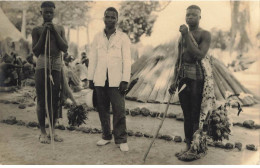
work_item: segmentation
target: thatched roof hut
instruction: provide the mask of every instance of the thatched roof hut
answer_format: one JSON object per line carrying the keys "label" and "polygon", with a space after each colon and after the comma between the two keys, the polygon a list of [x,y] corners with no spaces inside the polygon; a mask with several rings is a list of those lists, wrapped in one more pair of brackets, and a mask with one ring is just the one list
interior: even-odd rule
{"label": "thatched roof hut", "polygon": [[[168,90],[173,80],[174,68],[177,57],[177,41],[171,41],[171,42],[155,47],[153,50],[146,53],[138,60],[132,65],[132,75],[130,83],[130,91],[127,93],[126,98],[131,100],[135,100],[140,102],[159,103],[167,103],[170,96]],[[213,74],[215,83],[214,87],[217,100],[224,100],[226,95],[227,91],[233,94],[241,94],[245,96],[242,98],[233,98],[239,101],[241,105],[251,105],[255,104],[260,100],[256,96],[243,86],[232,74],[221,61],[213,57],[212,61],[213,67]],[[176,103],[176,100],[172,99],[170,103]]]}

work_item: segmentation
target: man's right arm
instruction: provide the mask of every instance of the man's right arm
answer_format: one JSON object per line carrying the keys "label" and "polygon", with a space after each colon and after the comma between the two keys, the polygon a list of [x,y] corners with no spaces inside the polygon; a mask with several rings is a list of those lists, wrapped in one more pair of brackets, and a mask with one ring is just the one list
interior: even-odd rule
{"label": "man's right arm", "polygon": [[90,83],[91,86],[90,87],[92,90],[94,86],[93,81],[96,67],[97,63],[97,43],[98,45],[97,35],[94,39],[90,49],[89,60],[88,75],[88,79]]}
{"label": "man's right arm", "polygon": [[41,32],[43,33],[39,35],[39,31],[37,27],[33,29],[32,32],[32,50],[36,57],[38,57],[41,53],[42,50],[44,46],[47,29],[43,28],[45,29]]}

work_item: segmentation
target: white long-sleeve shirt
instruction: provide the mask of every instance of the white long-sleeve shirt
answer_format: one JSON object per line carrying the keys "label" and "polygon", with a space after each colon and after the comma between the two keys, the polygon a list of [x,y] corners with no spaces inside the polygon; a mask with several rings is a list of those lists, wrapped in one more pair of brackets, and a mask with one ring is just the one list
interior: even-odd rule
{"label": "white long-sleeve shirt", "polygon": [[107,71],[108,74],[109,87],[119,87],[120,82],[123,81],[130,82],[131,66],[131,54],[130,47],[131,43],[127,35],[117,29],[116,32],[112,34],[108,40],[104,31],[97,34],[94,39],[92,45],[90,49],[89,60],[88,76],[88,80],[93,80],[96,87],[97,86],[105,86],[105,82],[107,78]]}

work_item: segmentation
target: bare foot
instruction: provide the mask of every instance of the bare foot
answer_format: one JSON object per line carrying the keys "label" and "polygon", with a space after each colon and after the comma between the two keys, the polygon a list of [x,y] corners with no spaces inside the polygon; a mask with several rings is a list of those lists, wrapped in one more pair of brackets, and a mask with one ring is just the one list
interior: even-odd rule
{"label": "bare foot", "polygon": [[186,148],[185,149],[180,151],[180,152],[175,153],[175,156],[178,157],[182,156],[184,154],[188,151],[189,151],[190,147],[190,145],[186,144]]}
{"label": "bare foot", "polygon": [[175,155],[176,157],[180,157],[181,156],[189,150],[186,149],[184,150],[179,151],[181,152],[176,152]]}
{"label": "bare foot", "polygon": [[[54,136],[54,141],[59,142],[63,142],[63,138],[59,137],[56,133]],[[48,138],[51,139],[50,135],[48,135]]]}
{"label": "bare foot", "polygon": [[41,134],[39,137],[39,141],[44,144],[50,144],[50,141],[46,134]]}
{"label": "bare foot", "polygon": [[192,161],[200,158],[200,155],[197,154],[197,152],[193,152],[190,150],[186,152],[177,158],[180,160],[185,161]]}

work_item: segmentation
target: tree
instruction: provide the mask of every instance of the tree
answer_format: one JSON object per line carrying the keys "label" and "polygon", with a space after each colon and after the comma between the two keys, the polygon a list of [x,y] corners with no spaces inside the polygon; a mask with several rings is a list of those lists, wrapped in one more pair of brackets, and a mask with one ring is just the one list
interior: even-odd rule
{"label": "tree", "polygon": [[140,37],[144,34],[148,36],[150,36],[152,32],[153,25],[156,20],[157,16],[154,14],[152,12],[157,10],[160,5],[158,1],[137,1],[133,2],[129,1],[125,1],[121,3],[121,6],[119,10],[120,15],[119,18],[119,28],[121,28],[123,32],[127,33],[132,43],[136,43],[140,41]]}
{"label": "tree", "polygon": [[6,15],[9,19],[15,26],[17,29],[21,31],[24,36],[25,37],[27,37],[30,33],[31,35],[32,28],[40,24],[38,23],[42,22],[40,12],[40,7],[39,7],[41,2],[31,1],[30,2],[26,1],[21,1],[17,2],[1,2],[1,6]]}
{"label": "tree", "polygon": [[230,32],[228,31],[224,31],[216,28],[212,28],[210,32],[211,32],[211,39],[210,48],[218,48],[222,50],[226,50],[226,49],[231,46],[229,46],[230,42]]}
{"label": "tree", "polygon": [[[31,34],[32,29],[36,26],[41,24],[42,22],[42,18],[40,12],[40,6],[42,2],[38,1],[28,1],[26,2],[23,1],[19,2],[1,2],[1,6],[3,10],[12,23],[22,32],[24,32],[26,35]],[[55,3],[56,5],[55,22],[59,24],[61,24],[69,28],[75,28],[75,29],[80,26],[86,26],[86,21],[88,21],[87,14],[87,13],[91,7],[90,4],[93,2],[76,1],[78,2],[68,1],[56,1]]]}
{"label": "tree", "polygon": [[56,1],[57,11],[57,22],[68,28],[67,34],[67,38],[69,42],[70,30],[71,29],[76,29],[77,31],[77,45],[79,42],[79,28],[82,26],[87,28],[87,25],[89,21],[89,17],[88,13],[92,6],[93,2],[87,1],[89,2],[81,1],[74,2],[72,1],[58,1],[57,3]]}
{"label": "tree", "polygon": [[231,31],[230,29],[231,37],[230,41],[231,45],[231,52],[235,49],[239,51],[240,55],[241,54],[248,51],[252,46],[252,44],[249,37],[250,35],[249,31],[250,19],[250,15],[249,2],[236,1],[232,1],[230,2],[231,6]]}

